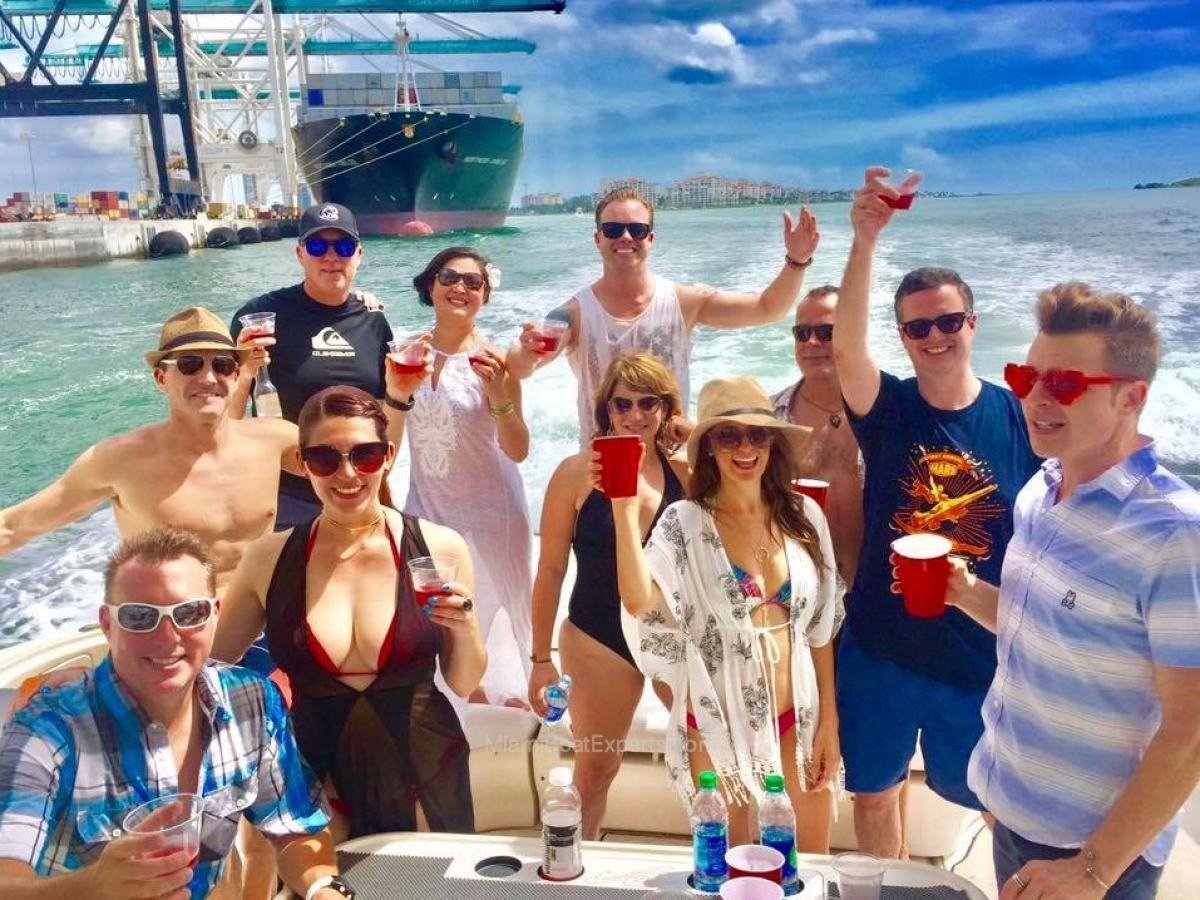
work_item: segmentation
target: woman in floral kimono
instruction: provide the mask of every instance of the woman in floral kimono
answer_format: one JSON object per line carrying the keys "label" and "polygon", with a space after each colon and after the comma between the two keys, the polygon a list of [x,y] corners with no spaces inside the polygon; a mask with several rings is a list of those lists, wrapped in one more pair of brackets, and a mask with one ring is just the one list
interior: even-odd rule
{"label": "woman in floral kimono", "polygon": [[[482,689],[471,697],[478,701],[523,703],[531,648],[531,530],[527,505],[517,464],[528,455],[529,433],[523,417],[520,382],[506,373],[503,351],[491,346],[477,328],[476,319],[496,289],[499,273],[479,251],[466,247],[450,247],[438,253],[413,280],[421,303],[433,309],[432,343],[434,368],[415,393],[405,423],[411,458],[410,485],[404,512],[454,529],[466,539],[477,576],[476,608],[480,632],[489,647],[489,669]],[[506,612],[520,657],[498,653],[513,642],[488,640],[494,619],[502,607]]]}
{"label": "woman in floral kimono", "polygon": [[696,773],[714,768],[730,806],[730,845],[753,841],[751,798],[761,799],[766,774],[782,773],[797,816],[797,850],[828,853],[833,807],[832,787],[840,764],[831,641],[840,622],[832,548],[825,519],[817,503],[791,490],[795,451],[808,437],[809,430],[774,419],[769,398],[754,379],[742,377],[709,381],[698,395],[699,422],[686,445],[693,474],[686,499],[666,509],[643,551],[637,528],[637,499],[612,501],[617,541],[618,578],[627,641],[642,671],[668,685],[673,695],[666,745],[667,766],[677,792],[690,803]]}

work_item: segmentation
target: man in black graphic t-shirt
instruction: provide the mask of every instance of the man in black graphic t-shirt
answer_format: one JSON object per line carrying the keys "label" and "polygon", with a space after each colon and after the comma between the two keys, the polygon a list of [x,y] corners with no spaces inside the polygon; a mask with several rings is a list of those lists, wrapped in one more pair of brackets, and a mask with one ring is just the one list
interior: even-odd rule
{"label": "man in black graphic t-shirt", "polygon": [[[239,317],[254,312],[276,312],[275,338],[250,338],[238,344],[255,347],[257,351],[246,366],[231,407],[244,411],[255,373],[267,358],[270,379],[277,387],[284,418],[295,422],[305,401],[320,390],[335,385],[357,386],[378,398],[385,397],[384,360],[393,331],[382,313],[367,308],[351,287],[363,253],[353,213],[339,204],[324,204],[308,208],[303,214],[296,254],[305,274],[303,283],[262,294],[235,312],[230,329],[236,340],[242,329]],[[280,530],[311,520],[321,508],[307,479],[283,473],[275,529]]]}

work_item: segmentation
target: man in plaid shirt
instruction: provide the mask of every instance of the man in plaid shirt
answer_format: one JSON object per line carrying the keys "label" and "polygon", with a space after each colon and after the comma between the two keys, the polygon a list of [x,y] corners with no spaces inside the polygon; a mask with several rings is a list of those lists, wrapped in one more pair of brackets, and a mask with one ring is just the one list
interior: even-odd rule
{"label": "man in plaid shirt", "polygon": [[[190,533],[162,526],[123,543],[108,564],[99,621],[109,643],[109,656],[92,672],[55,690],[44,688],[5,725],[0,741],[0,896],[30,898],[201,898],[232,885],[230,854],[242,815],[276,848],[280,874],[288,887],[312,900],[353,896],[338,877],[321,789],[300,757],[282,701],[274,686],[253,672],[208,661],[215,629],[214,569],[207,549]],[[124,834],[124,815],[151,799],[178,793],[201,794],[204,812],[199,856],[166,846],[160,834]]]}

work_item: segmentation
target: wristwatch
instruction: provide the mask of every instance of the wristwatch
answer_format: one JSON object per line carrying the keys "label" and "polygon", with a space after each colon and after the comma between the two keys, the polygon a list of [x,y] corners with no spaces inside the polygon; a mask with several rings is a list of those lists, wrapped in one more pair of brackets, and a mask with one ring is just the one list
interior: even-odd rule
{"label": "wristwatch", "polygon": [[351,900],[356,896],[355,892],[341,875],[322,877],[310,885],[305,894],[305,900],[313,900],[317,893],[326,888],[330,889]]}
{"label": "wristwatch", "polygon": [[409,411],[415,406],[415,395],[410,395],[407,401],[400,401],[393,398],[389,394],[385,393],[384,398],[384,402],[389,406],[400,411]]}

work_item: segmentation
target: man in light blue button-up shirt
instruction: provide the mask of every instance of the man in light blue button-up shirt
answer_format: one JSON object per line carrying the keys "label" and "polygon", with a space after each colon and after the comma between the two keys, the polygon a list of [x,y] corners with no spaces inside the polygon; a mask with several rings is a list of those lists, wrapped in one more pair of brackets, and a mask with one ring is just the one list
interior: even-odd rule
{"label": "man in light blue button-up shirt", "polygon": [[985,731],[970,760],[969,784],[996,819],[994,858],[1001,900],[1022,896],[1076,900],[1152,898],[1178,828],[1178,813],[1200,777],[1200,495],[1159,464],[1153,441],[1138,432],[1138,422],[1159,358],[1159,339],[1152,314],[1125,296],[1101,294],[1078,282],[1044,291],[1037,306],[1040,330],[1023,365],[1006,366],[1006,380],[1021,400],[1034,450],[1048,460],[1017,497],[1014,527],[998,590],[956,568],[948,600],[997,633],[998,667],[984,707]]}

